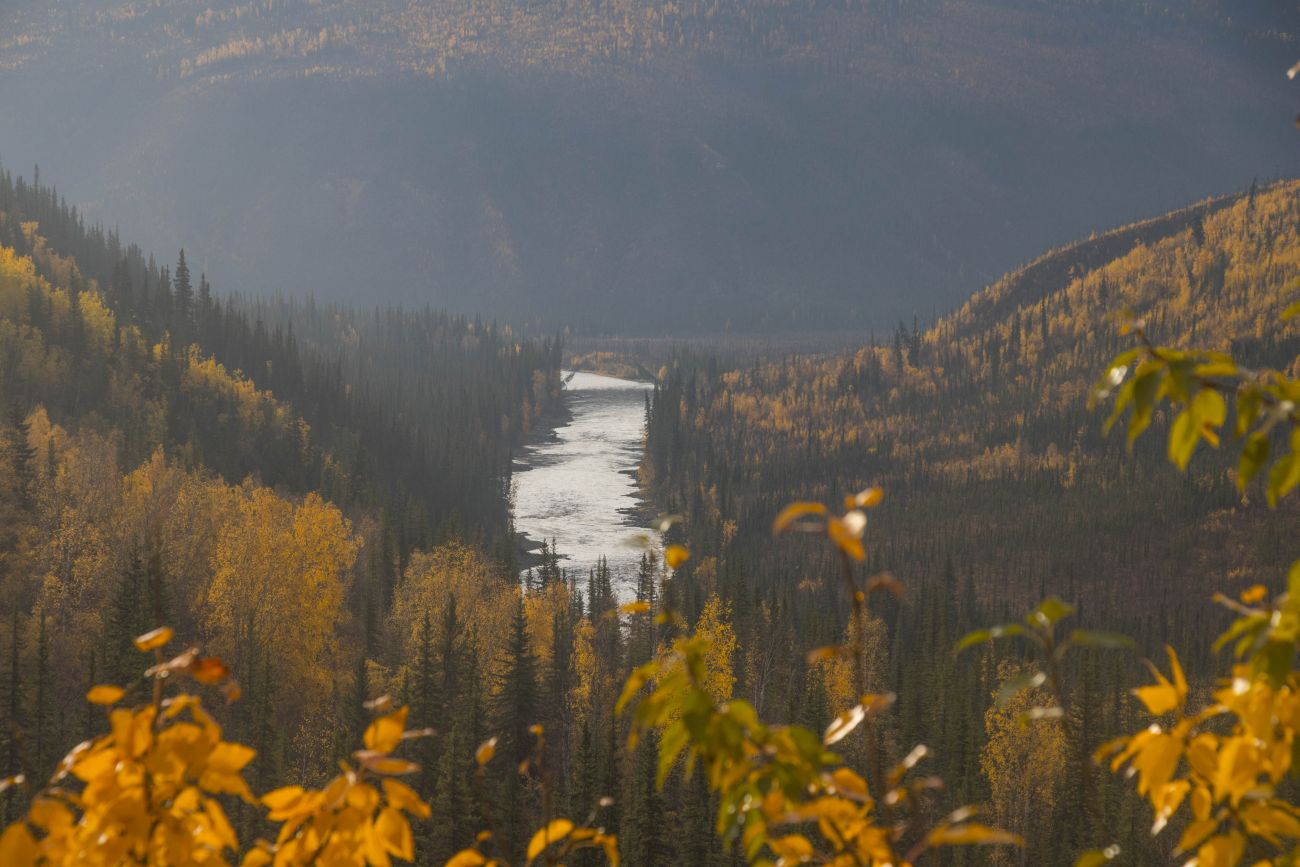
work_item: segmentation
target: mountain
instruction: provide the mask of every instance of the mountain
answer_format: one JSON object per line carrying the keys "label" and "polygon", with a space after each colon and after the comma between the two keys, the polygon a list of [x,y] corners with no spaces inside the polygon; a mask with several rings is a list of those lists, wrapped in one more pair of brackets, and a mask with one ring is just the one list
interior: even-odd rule
{"label": "mountain", "polygon": [[[666,602],[690,621],[712,592],[733,601],[750,684],[769,714],[827,724],[811,662],[804,680],[762,679],[771,656],[799,660],[843,636],[849,607],[837,556],[822,539],[772,538],[773,519],[791,502],[817,500],[837,512],[846,495],[881,486],[884,500],[867,514],[864,576],[885,576],[869,603],[886,625],[870,656],[889,668],[871,692],[897,692],[899,701],[883,723],[900,744],[927,743],[935,771],[962,800],[998,799],[990,747],[976,746],[995,731],[991,697],[1029,644],[999,646],[978,660],[951,653],[960,636],[995,623],[1017,622],[1041,600],[1054,596],[1080,606],[1073,624],[1129,635],[1148,658],[1158,659],[1165,643],[1177,648],[1192,680],[1207,683],[1226,670],[1232,654],[1211,652],[1202,638],[1225,630],[1232,617],[1211,601],[1216,590],[1232,598],[1254,584],[1282,587],[1294,552],[1298,511],[1294,498],[1270,510],[1258,481],[1240,493],[1235,484],[1237,440],[1201,449],[1182,474],[1165,457],[1169,415],[1161,412],[1127,455],[1122,431],[1103,434],[1107,409],[1087,407],[1092,386],[1116,354],[1134,344],[1113,314],[1130,309],[1157,345],[1227,350],[1244,366],[1300,373],[1300,329],[1281,317],[1300,292],[1300,182],[1288,181],[1245,194],[1209,202],[1060,248],[995,282],[929,329],[899,327],[887,342],[852,351],[726,366],[685,357],[660,377],[650,415],[644,479],[664,511],[680,513],[691,560],[673,579],[675,595]],[[1087,742],[1100,744],[1105,732],[1138,728],[1126,686],[1139,676],[1137,653],[1073,655],[1068,677]],[[1070,864],[1069,853],[1090,844],[1075,778],[1065,772],[1054,799],[1000,814],[1030,840],[1024,863]],[[1169,863],[1174,840],[1151,836],[1112,777],[1102,775],[1112,838],[1135,864]],[[1283,455],[1288,428],[1273,431],[1273,455]],[[970,768],[978,752],[991,792]]]}
{"label": "mountain", "polygon": [[0,404],[24,416],[37,405],[71,431],[86,425],[114,437],[119,461],[132,466],[160,450],[237,483],[246,477],[300,493],[316,490],[342,507],[381,514],[401,558],[439,531],[505,539],[508,532],[507,498],[512,453],[558,399],[561,346],[555,339],[519,340],[507,330],[432,309],[354,308],[336,304],[231,296],[213,289],[204,273],[190,266],[182,249],[173,269],[97,226],[89,226],[48,187],[0,170],[0,249],[5,257],[3,320],[6,360],[0,367]]}
{"label": "mountain", "polygon": [[193,260],[235,291],[314,293],[334,301],[431,303],[531,327],[623,332],[884,329],[915,314],[928,318],[1037,252],[1112,224],[1116,214],[1155,214],[1200,195],[1241,191],[1253,180],[1295,173],[1294,94],[1282,74],[1298,52],[1295,3],[966,0],[791,2],[591,0],[472,0],[451,4],[334,0],[208,4],[194,0],[76,0],[67,4],[9,3],[0,16],[0,155],[12,167],[39,162],[80,210],[159,250],[187,247]]}
{"label": "mountain", "polygon": [[[1156,344],[1230,350],[1244,364],[1294,371],[1300,357],[1300,334],[1280,317],[1300,283],[1300,181],[1287,181],[1247,194],[1206,202],[1053,251],[990,285],[927,330],[899,327],[886,342],[849,352],[794,356],[730,369],[686,358],[662,381],[650,420],[646,474],[666,507],[749,528],[723,548],[740,552],[755,581],[779,580],[781,560],[770,558],[763,537],[771,515],[795,498],[837,499],[873,483],[885,486],[893,506],[873,514],[887,568],[937,575],[946,556],[965,564],[999,606],[1022,607],[1043,590],[1086,596],[1108,622],[1150,616],[1174,582],[1235,562],[1241,582],[1279,564],[1268,551],[1240,552],[1224,541],[1257,522],[1294,521],[1294,511],[1277,517],[1253,488],[1239,496],[1229,466],[1212,449],[1199,454],[1186,477],[1161,464],[1166,443],[1157,432],[1134,445],[1144,460],[1124,458],[1124,437],[1103,435],[1104,414],[1087,408],[1089,390],[1112,356],[1128,345],[1115,314],[1126,309],[1142,319]],[[1165,536],[1190,522],[1199,529],[1180,544]],[[1124,502],[1101,506],[1115,489],[1127,492]],[[1008,576],[1008,552],[1014,552],[1018,567]]]}
{"label": "mountain", "polygon": [[[559,397],[559,341],[522,339],[501,328],[435,310],[365,309],[311,302],[240,298],[216,291],[180,251],[174,269],[80,217],[48,187],[0,170],[0,632],[7,659],[0,691],[0,764],[45,779],[68,741],[94,733],[99,724],[84,699],[87,680],[139,681],[139,657],[130,639],[165,623],[182,640],[219,652],[244,685],[245,702],[217,712],[259,750],[258,779],[265,786],[304,760],[327,768],[366,699],[365,658],[376,653],[404,575],[431,569],[429,550],[454,550],[480,592],[518,597],[517,562],[508,504],[511,455]],[[7,794],[0,802],[0,824],[16,816],[28,796]],[[233,817],[247,831],[252,813]]]}

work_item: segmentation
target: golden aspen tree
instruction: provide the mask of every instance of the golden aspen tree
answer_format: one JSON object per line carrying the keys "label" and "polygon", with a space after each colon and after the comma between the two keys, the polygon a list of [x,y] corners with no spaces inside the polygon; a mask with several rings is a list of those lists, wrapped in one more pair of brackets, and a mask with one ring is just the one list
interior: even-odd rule
{"label": "golden aspen tree", "polygon": [[480,666],[486,666],[506,641],[515,599],[519,591],[516,585],[502,581],[498,568],[478,549],[458,541],[451,541],[438,546],[429,552],[416,552],[396,589],[388,623],[391,638],[400,650],[399,658],[409,661],[417,659],[421,628],[426,614],[434,624],[441,622],[449,600],[454,597],[458,616],[472,635]]}
{"label": "golden aspen tree", "polygon": [[731,606],[715,594],[709,598],[701,612],[695,626],[695,635],[708,642],[708,648],[704,656],[705,670],[704,688],[716,702],[723,702],[731,698],[736,679],[734,671],[734,657],[737,641],[734,630],[730,622]]}
{"label": "golden aspen tree", "polygon": [[238,489],[238,499],[232,519],[221,529],[213,558],[213,575],[202,604],[203,623],[214,647],[229,658],[238,658],[251,641],[276,660],[278,678],[282,687],[298,696],[304,715],[312,713],[329,693],[337,665],[335,629],[340,618],[345,582],[359,549],[349,523],[337,509],[313,493],[296,505],[263,488],[247,484]]}
{"label": "golden aspen tree", "polygon": [[[993,816],[999,826],[1024,835],[1050,821],[1057,798],[1057,787],[1065,771],[1068,758],[1067,747],[1061,726],[1056,720],[1034,720],[1029,717],[1032,709],[1052,705],[1054,700],[1046,690],[1038,687],[1019,691],[1008,699],[999,691],[994,693],[995,702],[985,713],[986,740],[980,755],[980,767],[989,785]],[[999,684],[1014,682],[1026,672],[1022,665],[1010,660],[1005,660],[998,665],[997,676]],[[1004,863],[1011,863],[1019,853],[999,851]]]}

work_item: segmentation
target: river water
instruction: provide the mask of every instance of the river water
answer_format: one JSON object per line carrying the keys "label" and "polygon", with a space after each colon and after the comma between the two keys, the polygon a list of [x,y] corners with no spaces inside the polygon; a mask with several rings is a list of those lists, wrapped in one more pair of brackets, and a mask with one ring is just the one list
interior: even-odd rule
{"label": "river water", "polygon": [[570,418],[547,439],[529,446],[519,458],[513,481],[513,509],[515,529],[536,542],[554,539],[565,571],[577,574],[581,587],[602,554],[607,559],[617,595],[624,601],[634,595],[636,567],[643,550],[634,540],[651,532],[641,524],[645,518],[634,473],[642,456],[646,393],[652,384],[576,371],[565,386],[564,398]]}

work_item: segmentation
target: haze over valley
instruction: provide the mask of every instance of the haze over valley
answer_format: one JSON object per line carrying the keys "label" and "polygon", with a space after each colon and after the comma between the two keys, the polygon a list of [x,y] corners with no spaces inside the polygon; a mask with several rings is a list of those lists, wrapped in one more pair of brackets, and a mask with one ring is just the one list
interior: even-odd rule
{"label": "haze over valley", "polygon": [[0,21],[0,161],[27,174],[37,162],[81,212],[155,251],[186,250],[225,290],[444,307],[549,330],[618,333],[887,329],[915,315],[927,320],[1041,251],[1091,233],[1296,171],[1291,95],[1281,74],[1297,49],[1294,4],[1267,2],[836,2],[631,2],[475,0],[448,4],[364,0],[288,0],[217,4],[179,0],[84,0],[55,4],[9,2]]}

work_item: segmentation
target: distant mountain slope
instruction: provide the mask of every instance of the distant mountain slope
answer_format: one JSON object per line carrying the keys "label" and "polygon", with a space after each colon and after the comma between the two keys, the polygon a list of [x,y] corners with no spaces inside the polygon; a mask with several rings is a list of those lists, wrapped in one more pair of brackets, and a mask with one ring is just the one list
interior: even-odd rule
{"label": "distant mountain slope", "polygon": [[0,406],[26,412],[39,403],[59,425],[117,429],[119,459],[131,466],[160,449],[237,483],[247,476],[297,492],[317,491],[343,508],[382,514],[399,555],[430,541],[438,528],[492,540],[509,539],[507,501],[512,452],[558,397],[560,348],[556,339],[519,339],[508,331],[435,310],[363,309],[298,300],[250,299],[214,292],[203,273],[180,256],[173,270],[98,226],[88,225],[47,186],[0,171],[0,306]]}
{"label": "distant mountain slope", "polygon": [[1211,449],[1198,454],[1185,477],[1167,465],[1159,432],[1137,442],[1138,457],[1125,457],[1123,435],[1103,436],[1104,413],[1086,408],[1089,388],[1114,354],[1127,344],[1111,314],[1126,308],[1145,319],[1151,338],[1163,344],[1232,350],[1243,363],[1291,370],[1300,364],[1300,329],[1279,317],[1300,290],[1300,181],[1287,181],[1257,192],[1175,213],[1049,254],[1029,269],[1010,275],[926,332],[900,328],[889,343],[839,355],[798,357],[718,373],[694,364],[679,366],[659,387],[652,412],[646,474],[668,508],[686,509],[696,551],[716,556],[757,587],[780,587],[796,552],[766,539],[771,518],[788,501],[809,498],[830,502],[870,484],[884,485],[889,504],[872,514],[871,541],[879,564],[921,583],[940,580],[948,559],[972,576],[983,603],[1009,613],[1048,592],[1086,600],[1097,622],[1130,623],[1134,633],[1157,642],[1168,625],[1160,612],[1172,593],[1208,598],[1209,586],[1273,580],[1284,573],[1289,553],[1269,541],[1293,537],[1297,511],[1271,512],[1253,488],[1242,498],[1231,480],[1235,465]]}
{"label": "distant mountain slope", "polygon": [[17,3],[0,10],[0,155],[12,166],[40,161],[84,209],[160,250],[188,245],[195,259],[233,288],[439,304],[525,323],[621,331],[877,328],[948,309],[972,288],[1041,250],[1113,223],[1117,214],[1156,213],[1197,196],[1243,190],[1253,179],[1295,173],[1300,155],[1290,123],[1294,99],[1282,73],[1299,50],[1292,3],[919,2],[805,3],[475,0],[461,4],[409,4],[395,0],[207,4],[194,0]]}

